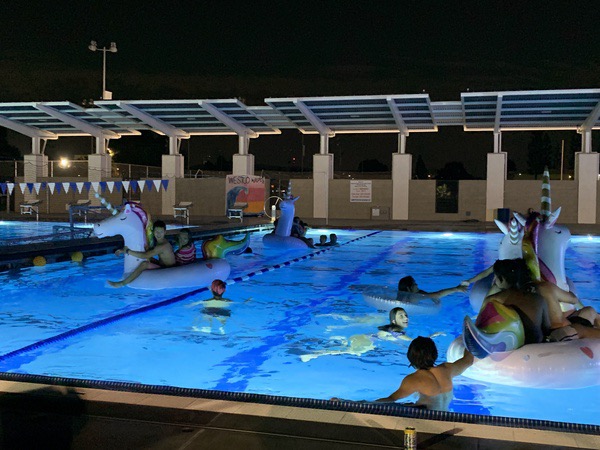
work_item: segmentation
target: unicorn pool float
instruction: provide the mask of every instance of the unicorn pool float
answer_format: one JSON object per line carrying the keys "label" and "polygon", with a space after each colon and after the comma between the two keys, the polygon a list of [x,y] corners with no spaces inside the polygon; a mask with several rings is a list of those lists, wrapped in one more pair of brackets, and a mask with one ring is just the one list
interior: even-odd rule
{"label": "unicorn pool float", "polygon": [[[481,357],[462,375],[475,380],[519,387],[558,389],[583,388],[600,384],[600,339],[579,339],[563,342],[555,342],[524,345],[524,330],[518,314],[511,308],[496,302],[489,302],[483,308],[476,326],[469,317],[465,318],[464,336],[459,337],[450,344],[447,354],[448,361],[453,362],[461,357],[466,344]],[[506,229],[505,240],[509,235],[510,246],[505,243],[504,251],[508,251],[512,258],[507,258],[505,253],[500,252],[500,259],[524,258],[533,276],[553,283],[565,290],[573,290],[572,284],[565,274],[564,258],[570,235],[568,228],[556,224],[561,208],[551,213],[549,175],[546,169],[544,174],[541,215],[527,221],[519,215],[515,216],[521,228],[511,220],[510,230]],[[476,312],[481,308],[485,294],[470,298]],[[480,279],[481,286],[473,286],[480,293],[485,291],[485,284],[490,282]],[[514,244],[520,242],[521,253],[514,256]]]}
{"label": "unicorn pool float", "polygon": [[297,237],[291,236],[291,232],[293,221],[295,214],[295,203],[300,196],[293,197],[291,191],[291,181],[288,186],[288,193],[287,198],[280,202],[281,215],[278,219],[277,225],[274,232],[264,235],[263,240],[264,247],[283,249],[288,250],[310,248],[307,242]]}
{"label": "unicorn pool float", "polygon": [[[223,257],[228,254],[242,253],[248,245],[249,237],[248,233],[242,241],[228,241],[220,235],[203,243],[202,248],[204,259],[199,259],[189,264],[153,270],[145,270],[127,286],[138,289],[153,290],[168,288],[191,288],[207,286],[215,279],[227,279],[230,273],[230,265]],[[102,204],[112,212],[111,216],[94,225],[94,234],[100,238],[121,235],[125,241],[125,246],[135,251],[144,252],[149,246],[149,232],[152,228],[152,223],[147,213],[137,203],[126,203],[120,212],[104,199],[101,199]],[[125,254],[124,262],[123,279],[127,276],[146,260]]]}

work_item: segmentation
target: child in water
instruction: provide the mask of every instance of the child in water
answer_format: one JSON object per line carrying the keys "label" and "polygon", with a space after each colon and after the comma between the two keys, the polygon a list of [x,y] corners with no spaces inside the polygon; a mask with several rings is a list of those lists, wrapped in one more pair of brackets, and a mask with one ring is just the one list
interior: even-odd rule
{"label": "child in water", "polygon": [[[189,304],[188,307],[192,307],[201,304],[203,304],[202,315],[195,320],[192,330],[208,333],[211,333],[213,328],[213,317],[219,323],[218,334],[225,334],[225,330],[224,328],[227,318],[231,316],[231,313],[228,307],[231,300],[222,298],[226,288],[226,283],[219,279],[215,279],[212,283],[210,289],[213,297],[206,300],[202,300]],[[197,323],[201,321],[205,321],[210,322],[208,326],[199,327]]]}
{"label": "child in water", "polygon": [[[349,355],[359,356],[371,350],[375,349],[374,341],[378,340],[389,341],[396,341],[400,340],[407,341],[412,341],[412,338],[405,334],[409,323],[408,315],[404,309],[400,307],[395,307],[389,313],[389,323],[385,325],[378,327],[379,331],[375,334],[363,334],[350,336],[349,340],[344,342],[344,347],[336,350],[323,350],[310,354],[301,355],[300,357],[303,362],[307,362],[320,356],[350,354]],[[437,332],[430,336],[433,338],[445,333]]]}

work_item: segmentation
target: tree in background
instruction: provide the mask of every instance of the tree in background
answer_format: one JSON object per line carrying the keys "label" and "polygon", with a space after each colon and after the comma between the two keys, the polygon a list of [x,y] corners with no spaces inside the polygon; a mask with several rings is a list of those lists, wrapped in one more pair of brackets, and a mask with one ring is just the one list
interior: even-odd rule
{"label": "tree in background", "polygon": [[357,170],[360,172],[385,172],[389,171],[388,166],[382,163],[376,159],[367,159],[360,162]]}
{"label": "tree in background", "polygon": [[475,179],[472,175],[467,172],[462,162],[457,161],[453,161],[446,164],[443,168],[438,170],[436,174],[436,179],[441,180],[464,180]]}
{"label": "tree in background", "polygon": [[419,179],[427,179],[429,174],[429,173],[422,157],[422,155],[419,155],[417,159],[415,171],[416,178]]}
{"label": "tree in background", "polygon": [[22,160],[23,158],[18,148],[9,144],[7,138],[7,129],[3,127],[0,127],[0,160]]}

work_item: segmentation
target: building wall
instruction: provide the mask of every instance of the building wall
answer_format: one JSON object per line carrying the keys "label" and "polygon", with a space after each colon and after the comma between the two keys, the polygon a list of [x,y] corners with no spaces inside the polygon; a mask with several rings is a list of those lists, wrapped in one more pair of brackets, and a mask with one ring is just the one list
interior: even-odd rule
{"label": "building wall", "polygon": [[[485,220],[486,180],[464,180],[459,182],[459,211],[455,214],[440,214],[435,212],[435,180],[411,180],[409,220],[434,220],[438,221]],[[372,201],[368,203],[350,203],[350,179],[330,179],[329,218],[338,219],[387,220],[391,215],[392,195],[391,190],[392,180],[372,180]],[[187,178],[171,180],[168,189],[176,188],[176,202],[192,201],[191,216],[202,216],[225,217],[225,178]],[[541,180],[507,180],[505,186],[504,205],[512,211],[525,213],[529,207],[540,210]],[[554,181],[551,185],[552,209],[561,208],[560,223],[577,223],[577,181]],[[66,213],[68,204],[81,199],[93,198],[95,193],[83,191],[80,195],[75,189],[68,192],[50,194],[48,190],[41,190],[38,197],[43,201],[39,209],[41,213]],[[135,193],[119,192],[115,189],[112,194],[106,191],[103,195],[112,205],[119,205],[128,200],[140,200],[147,211],[154,216],[161,215],[161,193],[154,190]],[[306,220],[313,218],[313,179],[292,179],[292,195],[301,197],[296,204],[296,214]],[[17,213],[24,198],[18,185],[23,179],[17,179],[13,194]],[[55,177],[38,180],[49,182],[78,182],[82,178],[63,178]],[[597,223],[600,223],[600,181],[597,186]],[[379,216],[372,217],[373,208],[379,210]],[[267,182],[266,198],[270,195]]]}

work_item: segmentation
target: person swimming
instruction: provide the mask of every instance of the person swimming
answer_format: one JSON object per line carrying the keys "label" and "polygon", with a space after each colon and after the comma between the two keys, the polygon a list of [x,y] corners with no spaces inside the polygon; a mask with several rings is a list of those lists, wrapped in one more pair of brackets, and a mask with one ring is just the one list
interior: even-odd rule
{"label": "person swimming", "polygon": [[[218,324],[218,334],[225,334],[225,326],[227,318],[231,316],[231,312],[229,309],[230,300],[222,297],[226,290],[226,283],[219,279],[215,279],[211,284],[210,289],[212,298],[191,303],[186,307],[191,307],[202,304],[201,316],[195,319],[191,330],[211,333],[213,329],[213,318]],[[209,325],[200,327],[198,323],[202,321],[210,323]]]}
{"label": "person swimming", "polygon": [[[365,334],[353,335],[347,340],[342,337],[343,346],[337,349],[316,351],[315,353],[301,355],[300,357],[303,362],[307,362],[311,360],[322,356],[341,355],[345,354],[359,356],[369,351],[374,350],[376,341],[386,341],[395,342],[400,340],[407,341],[413,340],[405,333],[409,323],[408,315],[404,309],[400,307],[395,307],[389,313],[389,323],[378,327],[379,331],[375,334]],[[442,332],[436,332],[430,336],[431,338],[446,334]],[[330,340],[340,341],[339,336]]]}
{"label": "person swimming", "polygon": [[398,281],[398,292],[397,299],[404,301],[412,301],[413,299],[410,294],[422,294],[419,296],[414,296],[414,300],[420,300],[424,296],[432,299],[435,303],[439,303],[441,298],[457,292],[467,292],[467,287],[459,284],[458,286],[442,289],[437,291],[429,292],[421,290],[415,280],[412,276],[405,276]]}

